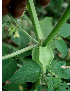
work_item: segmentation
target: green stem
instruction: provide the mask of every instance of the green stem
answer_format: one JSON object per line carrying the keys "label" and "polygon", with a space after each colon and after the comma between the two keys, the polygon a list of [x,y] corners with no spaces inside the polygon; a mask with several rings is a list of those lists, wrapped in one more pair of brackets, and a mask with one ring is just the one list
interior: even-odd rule
{"label": "green stem", "polygon": [[41,30],[40,26],[36,12],[35,7],[33,1],[34,0],[28,0],[28,2],[29,10],[32,21],[36,34],[36,36],[39,42],[43,42],[42,41],[44,38],[43,34]]}
{"label": "green stem", "polygon": [[47,85],[47,81],[48,81],[46,76],[44,72],[43,71],[42,69],[41,71],[42,75],[45,82]]}
{"label": "green stem", "polygon": [[22,27],[18,25],[13,17],[10,15],[11,19],[12,20],[13,20],[17,27],[18,28],[21,30],[30,38],[36,43],[39,44],[39,42],[30,36],[26,31],[21,28]]}
{"label": "green stem", "polygon": [[46,39],[44,40],[43,45],[44,46],[46,46],[48,43],[48,46],[51,42],[57,35],[60,30],[69,18],[70,16],[70,4],[69,4],[63,15],[62,15],[60,19],[56,25],[53,29],[52,31]]}
{"label": "green stem", "polygon": [[27,51],[34,48],[36,45],[37,47],[37,44],[33,44],[35,45],[32,45],[22,49],[12,53],[4,56],[2,56],[2,60],[9,59],[7,58],[15,57],[17,55]]}
{"label": "green stem", "polygon": [[30,38],[36,43],[39,44],[39,42],[33,38],[24,30],[20,27],[18,28],[21,30]]}

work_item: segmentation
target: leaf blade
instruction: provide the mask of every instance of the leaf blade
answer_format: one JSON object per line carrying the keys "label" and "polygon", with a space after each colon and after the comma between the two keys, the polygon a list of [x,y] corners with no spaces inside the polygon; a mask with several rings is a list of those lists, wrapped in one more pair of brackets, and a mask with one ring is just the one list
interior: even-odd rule
{"label": "leaf blade", "polygon": [[67,54],[67,46],[64,40],[60,39],[59,40],[55,40],[55,44],[57,49],[61,54],[62,52],[62,56],[65,57]]}
{"label": "leaf blade", "polygon": [[66,37],[70,36],[70,24],[66,23],[65,24],[62,28],[59,33],[62,37],[66,38]]}
{"label": "leaf blade", "polygon": [[19,38],[17,37],[14,38],[12,33],[11,38],[18,46],[24,46],[24,47],[28,44],[30,40],[28,36],[24,34],[24,32],[20,30],[19,29],[18,33],[20,37]]}
{"label": "leaf blade", "polygon": [[44,73],[46,73],[47,66],[49,66],[51,62],[52,61],[54,56],[52,50],[49,46],[41,47],[42,46],[38,47],[35,47],[32,52],[32,57],[33,61],[39,64],[42,69],[43,69]]}
{"label": "leaf blade", "polygon": [[15,71],[17,67],[17,60],[12,60],[12,58],[4,60],[2,62],[2,81],[3,83],[9,79],[13,74]]}
{"label": "leaf blade", "polygon": [[28,64],[21,67],[10,79],[10,81],[21,84],[23,83],[24,85],[24,83],[29,81],[30,82],[34,82],[39,78],[40,74],[40,72],[41,70],[39,65],[35,63],[28,63]]}

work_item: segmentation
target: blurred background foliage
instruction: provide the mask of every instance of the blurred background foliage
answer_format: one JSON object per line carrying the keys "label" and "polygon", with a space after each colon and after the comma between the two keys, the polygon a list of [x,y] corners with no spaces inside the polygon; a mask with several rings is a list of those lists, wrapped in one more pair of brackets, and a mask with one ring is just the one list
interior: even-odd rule
{"label": "blurred background foliage", "polygon": [[[50,0],[50,2],[48,6],[46,7],[41,7],[38,2],[38,0],[34,0],[34,3],[38,18],[39,19],[42,31],[45,38],[48,36],[48,33],[49,35],[54,26],[57,22],[66,8],[70,2],[70,0]],[[16,43],[12,41],[11,36],[9,36],[9,32],[8,30],[10,26],[6,26],[2,28],[2,46],[6,46],[8,48],[9,54],[12,50],[12,52],[18,49],[22,49],[21,48],[26,46],[29,45],[33,44],[34,43],[31,39],[30,41],[27,45],[23,46],[25,45],[19,47]],[[34,30],[32,24],[32,20],[31,22],[29,11],[27,10],[25,14],[19,19],[19,23],[21,27],[27,31],[30,35],[36,39]],[[62,60],[66,62],[69,67],[70,63],[70,36],[62,39],[64,39],[64,40],[67,44],[68,49],[68,53],[66,57],[63,58],[61,54],[55,49],[54,49],[54,45],[53,44],[55,43],[52,43],[52,47],[54,50],[53,50],[55,55],[55,58],[53,59],[57,59],[59,62],[59,60],[62,61]],[[3,19],[1,20],[6,21],[11,21],[10,17],[7,15],[8,16],[3,16]],[[30,58],[31,60],[31,50],[26,57],[25,55],[25,58]],[[70,24],[70,19],[66,22]],[[21,37],[24,38],[24,36]],[[46,31],[47,28],[47,33]]]}

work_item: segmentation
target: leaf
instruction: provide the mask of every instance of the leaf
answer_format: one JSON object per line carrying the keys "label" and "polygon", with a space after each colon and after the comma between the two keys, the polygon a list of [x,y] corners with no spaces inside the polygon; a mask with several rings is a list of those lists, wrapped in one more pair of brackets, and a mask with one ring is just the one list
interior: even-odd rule
{"label": "leaf", "polygon": [[34,47],[32,53],[32,57],[33,61],[39,64],[41,68],[42,66],[42,64],[39,60],[39,47]]}
{"label": "leaf", "polygon": [[[61,84],[61,79],[60,78],[52,77],[47,77],[48,83],[48,91],[53,91],[55,90],[53,89],[58,89]],[[57,91],[58,91],[59,90],[57,90]]]}
{"label": "leaf", "polygon": [[34,62],[32,59],[28,58],[23,58],[25,59],[18,59],[18,63],[22,65],[27,64],[32,62],[33,64]]}
{"label": "leaf", "polygon": [[62,81],[60,77],[56,78],[58,77],[52,77],[52,81],[53,81],[54,88],[58,88],[58,86],[60,86]]}
{"label": "leaf", "polygon": [[43,85],[42,88],[43,91],[48,91],[48,89],[46,85]]}
{"label": "leaf", "polygon": [[[19,57],[26,57],[32,54],[32,51],[30,50],[27,51],[22,53],[16,56]],[[20,50],[20,49],[19,48],[19,50]]]}
{"label": "leaf", "polygon": [[69,91],[65,88],[69,88],[69,87],[65,81],[64,84],[63,82],[61,86],[59,86],[59,91]]}
{"label": "leaf", "polygon": [[10,90],[21,91],[20,88],[21,85],[22,89],[24,89],[22,86],[22,85],[15,83],[9,83],[11,84],[7,84],[3,86],[3,90],[4,89]]}
{"label": "leaf", "polygon": [[17,67],[17,61],[15,59],[9,58],[10,59],[2,60],[2,81],[3,83],[9,79],[13,74],[15,71]]}
{"label": "leaf", "polygon": [[8,55],[8,49],[4,46],[2,46],[2,56],[6,55],[7,53]]}
{"label": "leaf", "polygon": [[56,48],[55,41],[54,39],[49,45],[49,46],[52,50]]}
{"label": "leaf", "polygon": [[44,72],[45,74],[46,72],[47,66],[49,66],[51,62],[52,61],[54,56],[53,53],[52,49],[48,46],[42,47],[40,46],[39,48],[37,47],[34,48],[32,52],[32,58],[34,62],[36,62],[43,68]]}
{"label": "leaf", "polygon": [[39,59],[42,64],[43,64],[43,69],[45,73],[46,71],[47,66],[49,66],[54,57],[52,49],[48,46],[44,47],[40,47],[39,51],[40,55],[39,53]]}
{"label": "leaf", "polygon": [[65,68],[65,69],[60,66],[66,66],[66,62],[62,61],[59,61],[59,62],[55,60],[51,63],[51,71],[53,72],[58,76],[56,77],[63,78],[67,78],[67,80],[70,76],[70,68]]}
{"label": "leaf", "polygon": [[52,18],[48,17],[46,17],[40,21],[40,27],[41,25],[42,32],[44,36],[45,39],[48,35],[49,35],[53,28],[52,23]]}
{"label": "leaf", "polygon": [[36,91],[42,91],[42,85],[39,85],[36,87]]}
{"label": "leaf", "polygon": [[53,86],[53,80],[51,78],[48,82],[48,91],[54,91]]}
{"label": "leaf", "polygon": [[8,23],[4,22],[2,23],[2,27],[4,27],[8,25],[6,24]]}
{"label": "leaf", "polygon": [[20,37],[19,38],[17,37],[14,38],[14,36],[13,38],[14,34],[11,35],[11,39],[19,46],[24,46],[24,47],[28,44],[30,40],[28,36],[24,34],[24,32],[20,30],[18,30],[18,33]]}
{"label": "leaf", "polygon": [[70,24],[66,23],[59,32],[60,35],[65,38],[69,36],[70,36]]}
{"label": "leaf", "polygon": [[11,82],[19,83],[20,84],[25,84],[25,82],[35,82],[37,79],[38,81],[38,79],[40,75],[41,70],[40,66],[36,63],[28,63],[28,64],[23,66],[17,70],[17,71],[10,79]]}
{"label": "leaf", "polygon": [[55,44],[57,49],[61,54],[62,52],[62,56],[65,57],[67,54],[67,46],[64,40],[60,39],[59,40],[55,40]]}

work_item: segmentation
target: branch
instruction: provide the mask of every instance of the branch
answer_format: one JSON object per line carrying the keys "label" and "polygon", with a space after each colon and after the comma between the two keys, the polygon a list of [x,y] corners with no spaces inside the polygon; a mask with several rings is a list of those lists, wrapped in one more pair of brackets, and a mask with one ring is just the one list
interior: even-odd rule
{"label": "branch", "polygon": [[60,30],[69,18],[70,16],[70,4],[69,4],[63,15],[62,15],[60,19],[53,29],[52,31],[46,39],[44,40],[43,45],[44,46],[49,45],[51,42],[57,35]]}
{"label": "branch", "polygon": [[38,45],[36,44],[29,46],[20,50],[17,51],[10,54],[8,54],[4,56],[2,56],[2,60],[9,59],[7,58],[15,57],[17,55],[27,51],[34,48],[34,47]]}

